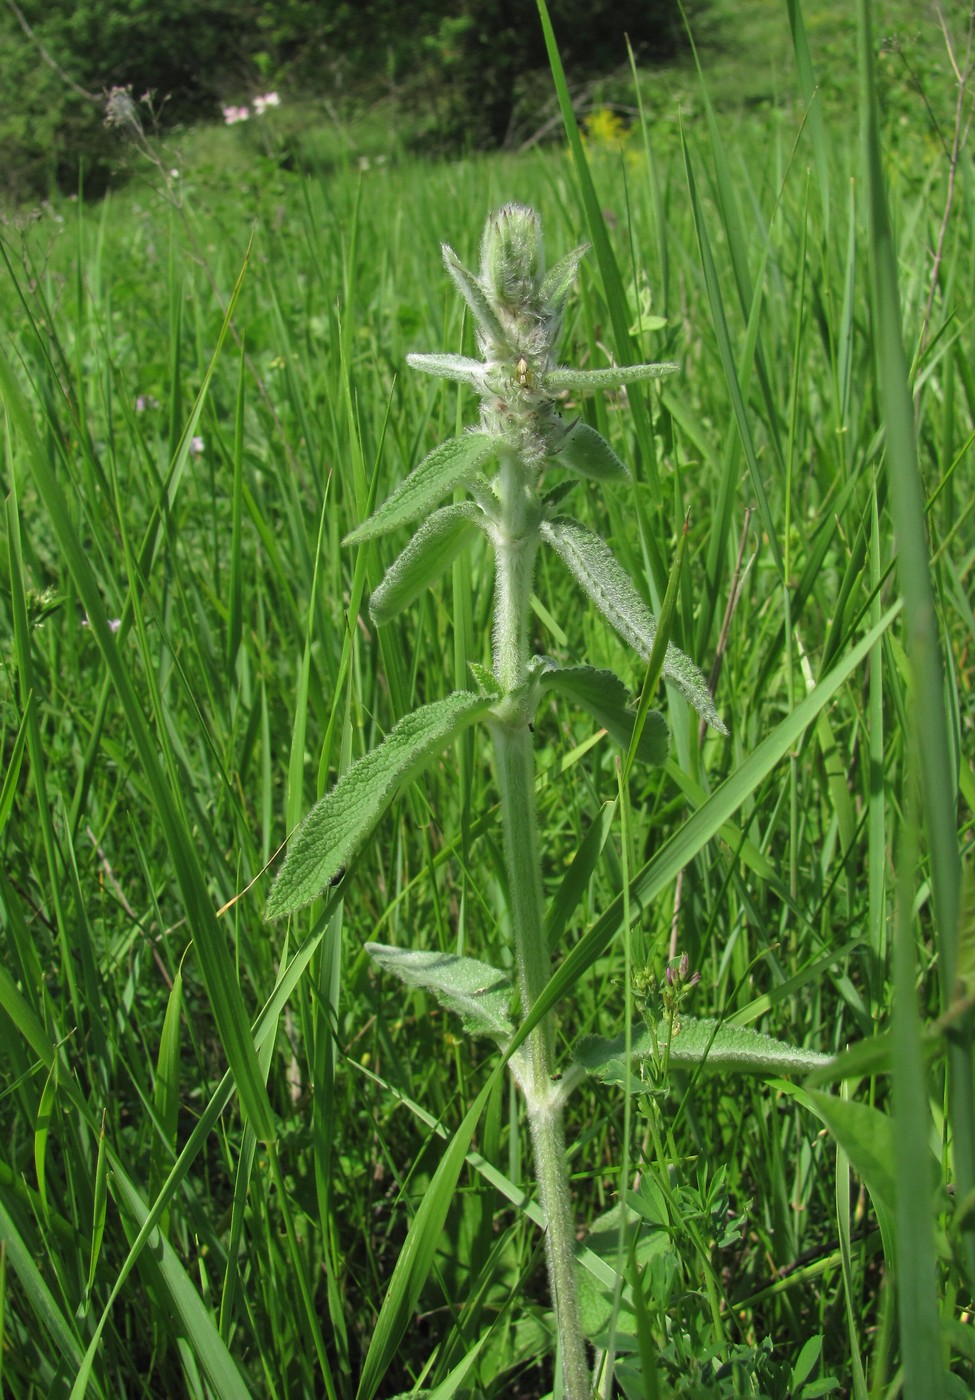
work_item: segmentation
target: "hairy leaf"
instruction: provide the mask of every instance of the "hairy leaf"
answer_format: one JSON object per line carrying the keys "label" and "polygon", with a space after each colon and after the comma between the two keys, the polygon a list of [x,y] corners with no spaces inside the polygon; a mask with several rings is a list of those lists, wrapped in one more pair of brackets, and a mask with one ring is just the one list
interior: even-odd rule
{"label": "hairy leaf", "polygon": [[485,372],[484,362],[450,353],[414,353],[407,354],[407,364],[416,370],[449,380],[454,380],[467,383],[480,391],[483,385]]}
{"label": "hairy leaf", "polygon": [[370,614],[376,625],[383,625],[408,606],[429,587],[475,537],[483,514],[472,502],[442,507],[423,523],[404,550],[389,568],[370,600]]}
{"label": "hairy leaf", "polygon": [[467,1033],[487,1036],[504,1043],[513,1035],[515,1027],[510,1017],[511,983],[506,974],[474,958],[430,951],[398,948],[367,941],[365,947],[370,956],[385,970],[392,973],[408,985],[425,989],[446,1009],[461,1017]]}
{"label": "hairy leaf", "polygon": [[601,435],[582,420],[574,423],[568,430],[553,460],[555,464],[565,467],[586,478],[597,481],[629,477],[628,469]]}
{"label": "hairy leaf", "polygon": [[489,302],[483,284],[460,261],[452,249],[446,243],[442,248],[443,258],[446,269],[472,312],[480,328],[497,342],[504,343],[506,339],[504,330]]}
{"label": "hairy leaf", "polygon": [[[667,1023],[661,1022],[657,1029],[659,1056],[663,1057],[669,1036],[669,1062],[672,1067],[689,1068],[700,1066],[711,1071],[752,1073],[773,1076],[791,1073],[807,1073],[828,1064],[829,1057],[816,1051],[792,1045],[751,1029],[681,1015],[672,1037]],[[625,1034],[613,1038],[587,1037],[576,1048],[574,1059],[599,1081],[627,1086],[630,1092],[641,1092],[645,1087],[639,1073],[639,1066],[658,1057],[649,1030],[642,1021],[632,1027],[630,1067],[625,1064]]]}
{"label": "hairy leaf", "polygon": [[566,390],[584,391],[589,390],[603,390],[621,387],[630,383],[659,378],[678,371],[679,367],[676,363],[659,363],[609,367],[593,370],[576,370],[560,365],[542,377],[542,385],[547,392],[556,393]]}
{"label": "hairy leaf", "polygon": [[[657,629],[656,621],[629,578],[608,547],[597,535],[570,517],[561,516],[542,524],[542,532],[596,606],[618,633],[644,661],[649,659]],[[724,734],[727,730],[715,707],[704,677],[692,661],[672,644],[668,644],[662,672],[712,727]]]}
{"label": "hairy leaf", "polygon": [[474,475],[493,451],[496,439],[486,433],[470,433],[446,441],[426,456],[376,512],[345,538],[344,544],[356,544],[374,538],[423,515],[445,495]]}
{"label": "hairy leaf", "polygon": [[503,695],[502,687],[491,669],[473,661],[468,661],[468,667],[480,693],[491,698],[493,702],[500,700]]}
{"label": "hairy leaf", "polygon": [[[612,671],[583,666],[561,668],[552,663],[539,678],[543,690],[557,690],[565,694],[586,710],[621,748],[628,749],[635,719],[634,711],[629,707],[630,696],[623,682]],[[663,716],[658,712],[650,712],[646,717],[636,754],[639,761],[660,766],[666,761],[669,745],[669,731]]]}
{"label": "hairy leaf", "polygon": [[575,280],[581,260],[589,250],[590,245],[586,243],[579,246],[564,256],[545,275],[540,290],[540,298],[543,304],[557,313],[561,313]]}
{"label": "hairy leaf", "polygon": [[492,702],[490,698],[465,692],[458,692],[402,718],[379,747],[363,756],[342,775],[334,787],[310,811],[291,838],[286,859],[269,895],[266,917],[280,918],[306,905],[323,892],[358,851],[391,801],[427,764],[461,732],[486,712]]}

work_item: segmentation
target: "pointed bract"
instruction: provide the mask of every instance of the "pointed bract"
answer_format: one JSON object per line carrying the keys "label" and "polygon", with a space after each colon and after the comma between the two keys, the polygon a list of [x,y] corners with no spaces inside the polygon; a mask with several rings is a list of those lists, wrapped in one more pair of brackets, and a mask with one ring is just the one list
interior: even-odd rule
{"label": "pointed bract", "polygon": [[542,383],[547,392],[555,394],[570,390],[577,391],[596,391],[623,387],[629,384],[663,377],[679,371],[679,365],[671,362],[610,367],[593,370],[576,370],[559,365],[544,376]]}

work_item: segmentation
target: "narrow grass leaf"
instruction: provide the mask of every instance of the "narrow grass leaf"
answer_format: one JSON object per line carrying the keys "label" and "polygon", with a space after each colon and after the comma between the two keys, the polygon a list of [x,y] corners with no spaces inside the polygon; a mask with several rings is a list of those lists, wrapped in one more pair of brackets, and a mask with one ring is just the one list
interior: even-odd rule
{"label": "narrow grass leaf", "polygon": [[[903,341],[898,260],[886,190],[880,129],[870,0],[859,0],[857,9],[861,108],[862,155],[867,192],[871,254],[871,302],[876,324],[875,353],[885,431],[886,466],[897,549],[898,577],[904,598],[907,645],[915,696],[913,715],[924,823],[930,858],[942,1007],[946,1007],[953,994],[957,960],[957,934],[961,892],[961,865],[957,826],[957,787],[951,759],[952,745],[945,705],[944,672],[924,508],[924,488],[919,468],[914,408]],[[952,1128],[956,1186],[963,1198],[975,1190],[975,1067],[973,1061],[975,1014],[969,1010],[956,1027],[949,1045],[948,1110]],[[906,1357],[908,1389],[913,1372],[920,1384],[939,1348],[928,1308],[926,1321],[916,1319],[917,1355]],[[975,1279],[975,1219],[970,1212],[962,1230],[969,1284]],[[934,1243],[929,1232],[924,1253],[933,1257]],[[908,1072],[907,1056],[901,1066]]]}
{"label": "narrow grass leaf", "polygon": [[5,354],[0,353],[0,392],[23,449],[90,626],[116,690],[156,810],[166,838],[220,1038],[238,1086],[244,1110],[261,1139],[272,1136],[274,1120],[265,1085],[260,1077],[241,994],[201,868],[194,835],[188,828],[160,764],[156,739],[149,729],[134,683],[111,630],[101,591],[60,484]]}
{"label": "narrow grass leaf", "polygon": [[513,1034],[515,1028],[510,1016],[512,989],[508,975],[474,958],[416,949],[403,949],[367,941],[364,949],[380,967],[396,976],[408,986],[421,988],[431,993],[442,1006],[461,1017],[465,1031],[471,1034],[487,1035],[496,1040],[505,1040]]}
{"label": "narrow grass leaf", "polygon": [[6,827],[17,791],[28,733],[28,727],[31,722],[30,709],[33,703],[32,691],[25,696],[24,711],[9,756],[0,793],[0,837]]}
{"label": "narrow grass leaf", "polygon": [[468,1111],[446,1150],[421,1200],[392,1274],[362,1369],[355,1400],[373,1400],[413,1318],[415,1307],[440,1245],[440,1237],[461,1171],[475,1130],[493,1089],[495,1075],[492,1075]]}
{"label": "narrow grass leaf", "polygon": [[423,522],[404,550],[388,569],[381,583],[371,596],[369,607],[371,619],[378,625],[387,624],[428,589],[476,537],[481,524],[485,518],[482,511],[473,503],[467,502],[441,508]]}
{"label": "narrow grass leaf", "polygon": [[[33,1247],[19,1232],[13,1219],[0,1198],[0,1239],[8,1266],[13,1269],[23,1296],[37,1322],[54,1345],[59,1355],[75,1370],[82,1365],[83,1354],[79,1339],[44,1279],[35,1261]],[[94,1377],[93,1382],[98,1395],[105,1394]]]}
{"label": "narrow grass leaf", "polygon": [[686,176],[714,331],[739,433],[767,542],[780,577],[784,577],[784,564],[776,527],[763,481],[733,352],[720,283],[712,252],[705,218],[700,204],[689,150],[682,130]]}
{"label": "narrow grass leaf", "polygon": [[575,853],[556,894],[550,902],[545,919],[545,937],[550,953],[555,952],[569,921],[582,899],[611,831],[618,805],[616,801],[603,805]]}
{"label": "narrow grass leaf", "polygon": [[491,707],[491,699],[470,693],[458,692],[403,717],[378,747],[362,757],[340,777],[334,788],[312,808],[291,839],[286,859],[272,888],[265,915],[270,919],[281,918],[310,903],[320,895],[359,849],[393,798],[441,751]]}
{"label": "narrow grass leaf", "polygon": [[[234,1092],[234,1080],[229,1070],[220,1081],[200,1115],[181,1152],[131,1244],[90,1340],[71,1392],[70,1400],[81,1400],[86,1393],[99,1343],[114,1306],[130,1274],[145,1248],[156,1235],[157,1229],[178,1189],[187,1176],[194,1161],[203,1149]],[[280,975],[273,991],[256,1019],[253,1029],[253,1043],[258,1052],[273,1038],[280,1017],[323,939],[338,896],[323,911],[312,932],[296,951]],[[46,1064],[54,1058],[53,1050],[46,1038],[37,1051]],[[85,1113],[85,1102],[79,1091],[72,1099],[79,1112]],[[113,1171],[122,1169],[112,1158]],[[0,968],[0,989],[3,983],[2,972]]]}
{"label": "narrow grass leaf", "polygon": [[[537,0],[543,35],[556,94],[582,202],[586,215],[587,227],[602,281],[617,354],[626,356],[633,344],[629,329],[632,318],[619,268],[611,244],[600,198],[594,183],[576,118],[551,18],[545,0]],[[643,396],[634,393],[629,402],[642,461],[653,496],[659,496],[660,488],[656,449],[650,412]],[[648,553],[657,587],[662,591],[665,585],[666,569],[660,550],[642,513],[639,492],[634,495],[643,544]]]}
{"label": "narrow grass leaf", "polygon": [[[183,1003],[181,970],[177,969],[168,999],[159,1041],[153,1101],[157,1122],[157,1130],[153,1137],[150,1153],[149,1196],[154,1198],[167,1174],[175,1156],[179,1110],[180,1050]],[[167,1234],[165,1217],[159,1228]]]}
{"label": "narrow grass leaf", "polygon": [[107,1221],[108,1178],[108,1159],[106,1151],[105,1130],[106,1111],[103,1110],[99,1132],[98,1149],[96,1160],[94,1189],[92,1194],[93,1202],[89,1268],[86,1286],[86,1299],[90,1297],[93,1289]]}
{"label": "narrow grass leaf", "polygon": [[344,544],[359,544],[411,522],[424,514],[445,495],[469,481],[480,469],[496,449],[495,437],[485,433],[468,433],[447,441],[428,454],[375,513],[366,521],[345,537]]}
{"label": "narrow grass leaf", "polygon": [[[854,1170],[867,1187],[876,1210],[888,1258],[895,1260],[895,1238],[894,1217],[896,1190],[894,1177],[896,1149],[892,1118],[870,1105],[784,1083],[777,1086],[815,1113],[827,1127],[837,1143],[841,1146]],[[936,1173],[934,1159],[925,1145],[915,1143],[914,1150],[930,1169],[930,1185],[933,1190]]]}
{"label": "narrow grass leaf", "polygon": [[[215,1395],[222,1400],[249,1400],[252,1392],[217,1329],[212,1314],[201,1298],[172,1247],[160,1231],[154,1230],[150,1235],[144,1256],[151,1273],[161,1286],[196,1360],[205,1371]],[[139,1228],[145,1221],[149,1211],[140,1195],[116,1161],[112,1174],[112,1184],[120,1205]]]}
{"label": "narrow grass leaf", "polygon": [[42,1210],[46,1216],[48,1207],[46,1167],[47,1147],[49,1142],[51,1121],[54,1111],[58,1079],[58,1064],[56,1060],[50,1067],[40,1096],[34,1130],[34,1163],[39,1197]]}

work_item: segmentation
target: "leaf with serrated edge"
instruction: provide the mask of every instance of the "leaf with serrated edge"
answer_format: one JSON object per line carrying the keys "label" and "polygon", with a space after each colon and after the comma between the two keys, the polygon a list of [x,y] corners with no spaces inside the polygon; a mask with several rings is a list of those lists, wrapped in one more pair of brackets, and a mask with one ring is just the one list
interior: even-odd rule
{"label": "leaf with serrated edge", "polygon": [[461,1017],[465,1029],[468,1033],[486,1035],[503,1044],[512,1036],[515,1028],[510,1016],[512,986],[506,974],[474,958],[423,950],[402,949],[367,941],[365,950],[383,969],[392,973],[408,985],[425,989],[446,1009]]}
{"label": "leaf with serrated edge", "polygon": [[[751,1029],[680,1015],[669,1045],[669,1064],[676,1068],[693,1068],[699,1066],[710,1071],[749,1073],[772,1076],[793,1073],[805,1074],[829,1064],[830,1057],[816,1051],[792,1045]],[[645,1087],[638,1074],[639,1064],[654,1058],[653,1042],[645,1023],[633,1025],[631,1036],[631,1063],[627,1072],[625,1034],[613,1038],[587,1037],[576,1048],[574,1058],[590,1074],[604,1082],[628,1086],[631,1092],[641,1092]],[[666,1023],[662,1021],[656,1033],[662,1057],[670,1032]]]}
{"label": "leaf with serrated edge", "polygon": [[468,661],[468,667],[475,682],[480,692],[496,701],[502,698],[503,692],[499,682],[491,669],[473,661]]}
{"label": "leaf with serrated edge", "polygon": [[565,467],[583,477],[596,481],[601,481],[629,477],[629,470],[599,432],[580,420],[570,427],[552,460],[553,465]]}
{"label": "leaf with serrated edge", "polygon": [[[553,547],[595,605],[623,639],[646,662],[649,658],[656,633],[656,620],[638,593],[635,587],[604,541],[571,517],[560,516],[542,524],[542,535]],[[712,727],[724,734],[727,730],[716,709],[703,675],[690,659],[672,644],[668,644],[662,672]]]}
{"label": "leaf with serrated edge", "polygon": [[472,503],[461,503],[437,510],[420,526],[408,545],[390,567],[370,599],[370,615],[378,626],[390,621],[432,585],[476,535],[483,513]]}
{"label": "leaf with serrated edge", "polygon": [[[586,710],[620,747],[628,749],[635,716],[629,705],[630,696],[623,682],[611,671],[582,666],[565,668],[553,666],[541,675],[540,684],[543,690],[555,689],[565,694]],[[649,712],[635,756],[642,762],[659,766],[666,761],[669,745],[669,731],[663,716],[657,712]]]}
{"label": "leaf with serrated edge", "polygon": [[495,448],[495,439],[486,433],[471,433],[447,440],[427,455],[371,517],[345,537],[344,544],[358,544],[388,532],[423,515],[444,496],[476,474]]}
{"label": "leaf with serrated edge", "polygon": [[492,701],[487,697],[465,692],[457,692],[401,718],[381,744],[354,763],[303,820],[291,838],[287,855],[269,896],[266,913],[268,918],[281,918],[306,905],[322,893],[362,845],[393,798],[442,749],[487,711]]}
{"label": "leaf with serrated edge", "polygon": [[660,363],[610,367],[593,370],[576,370],[568,367],[558,366],[544,375],[542,379],[542,386],[548,393],[557,393],[566,390],[584,391],[613,389],[637,382],[656,379],[678,371],[680,366],[675,363]]}

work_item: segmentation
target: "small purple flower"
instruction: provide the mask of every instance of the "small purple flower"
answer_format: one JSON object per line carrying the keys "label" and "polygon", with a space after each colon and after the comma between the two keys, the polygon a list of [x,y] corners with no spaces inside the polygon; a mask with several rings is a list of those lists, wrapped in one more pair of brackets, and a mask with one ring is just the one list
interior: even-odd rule
{"label": "small purple flower", "polygon": [[203,436],[193,436],[190,441],[189,450],[191,456],[199,456],[205,451],[205,442]]}
{"label": "small purple flower", "polygon": [[686,989],[695,986],[700,980],[700,972],[696,971],[689,976],[689,958],[686,951],[675,966],[673,962],[668,965],[665,970],[665,980],[668,987],[682,989]]}
{"label": "small purple flower", "polygon": [[222,106],[222,114],[226,125],[231,125],[249,120],[250,114],[249,108],[245,105],[240,106],[232,105]]}

